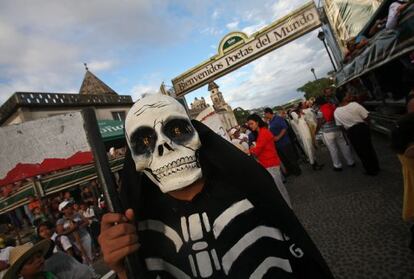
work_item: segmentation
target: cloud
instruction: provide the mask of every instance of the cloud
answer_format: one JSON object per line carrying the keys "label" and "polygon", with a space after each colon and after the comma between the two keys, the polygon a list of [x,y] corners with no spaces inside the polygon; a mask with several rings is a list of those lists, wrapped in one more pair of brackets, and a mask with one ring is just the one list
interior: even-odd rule
{"label": "cloud", "polygon": [[224,31],[216,27],[207,27],[203,29],[199,32],[202,34],[206,34],[214,36],[216,36],[224,33]]}
{"label": "cloud", "polygon": [[[47,0],[29,1],[0,1],[0,104],[15,91],[34,91],[77,92],[82,81],[85,61],[92,72],[99,72],[99,77],[120,93],[131,93],[136,100],[141,94],[158,92],[161,81],[167,81],[183,70],[201,62],[206,55],[216,49],[220,38],[228,29],[235,28],[251,34],[303,4],[305,0],[261,0],[257,1],[239,0],[235,6],[234,1],[209,1],[151,0],[129,1],[95,0],[84,1],[80,0],[63,1]],[[240,106],[250,108],[287,101],[301,95],[295,90],[313,77],[309,68],[314,67],[319,77],[331,69],[324,49],[316,38],[316,34],[312,33],[253,62],[217,81],[227,101],[234,107]],[[209,93],[205,87],[192,94],[209,100]]]}
{"label": "cloud", "polygon": [[244,27],[242,30],[242,32],[246,33],[249,36],[258,31],[267,25],[266,24],[266,23],[262,21],[261,22],[248,26]]}
{"label": "cloud", "polygon": [[13,0],[15,1],[0,1],[0,104],[6,100],[14,91],[40,91],[77,92],[83,77],[83,63],[87,62],[89,67],[92,71],[103,72],[116,69],[118,65],[127,65],[130,61],[129,54],[136,59],[146,55],[146,50],[165,49],[179,43],[191,33],[193,29],[198,29],[202,21],[192,22],[193,18],[202,18],[206,12],[204,1],[198,1],[196,8],[184,3],[171,6],[167,1],[157,0],[123,1],[99,0],[79,1],[81,0],[64,1],[44,0],[34,1]]}
{"label": "cloud", "polygon": [[[315,31],[299,39],[262,57],[255,61],[221,78],[216,81],[220,88],[226,101],[234,108],[239,107],[250,109],[263,106],[272,106],[284,104],[293,99],[302,98],[303,94],[295,90],[313,78],[310,68],[314,67],[319,78],[325,76],[332,68],[327,55],[320,42],[316,37],[318,31]],[[204,91],[204,94],[197,95],[207,97],[208,93]]]}
{"label": "cloud", "polygon": [[275,1],[273,5],[271,6],[271,10],[273,14],[273,18],[281,18],[281,17],[286,15],[305,4],[306,2],[302,0],[278,0],[280,1]]}
{"label": "cloud", "polygon": [[236,30],[238,28],[239,22],[238,20],[231,22],[227,24],[226,25],[227,29],[229,29],[231,31]]}
{"label": "cloud", "polygon": [[106,60],[100,61],[94,60],[88,63],[87,64],[88,68],[95,72],[103,71],[111,69],[115,66],[116,62],[112,60]]}
{"label": "cloud", "polygon": [[138,84],[134,86],[129,93],[132,97],[134,101],[138,100],[142,95],[147,94],[154,94],[159,93],[159,91],[160,85],[150,84]]}
{"label": "cloud", "polygon": [[211,17],[213,20],[217,19],[219,17],[220,13],[217,9],[215,9],[212,14]]}

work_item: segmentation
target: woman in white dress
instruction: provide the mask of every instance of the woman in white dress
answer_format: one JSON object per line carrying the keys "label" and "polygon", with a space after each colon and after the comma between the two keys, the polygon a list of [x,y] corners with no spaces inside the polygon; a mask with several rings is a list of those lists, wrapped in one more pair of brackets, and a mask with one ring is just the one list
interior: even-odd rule
{"label": "woman in white dress", "polygon": [[317,120],[316,115],[313,110],[312,107],[312,105],[310,101],[306,101],[304,105],[302,111],[304,119],[306,122],[309,128],[312,138],[312,142],[315,148],[316,148],[316,142],[315,138],[317,127]]}
{"label": "woman in white dress", "polygon": [[300,138],[301,142],[301,144],[308,158],[309,162],[312,166],[314,170],[318,170],[322,169],[323,166],[318,164],[316,161],[315,153],[315,149],[313,144],[312,137],[311,133],[307,124],[303,116],[295,112],[292,112],[291,115],[293,119],[292,127],[295,126],[294,130],[297,130],[298,137]]}

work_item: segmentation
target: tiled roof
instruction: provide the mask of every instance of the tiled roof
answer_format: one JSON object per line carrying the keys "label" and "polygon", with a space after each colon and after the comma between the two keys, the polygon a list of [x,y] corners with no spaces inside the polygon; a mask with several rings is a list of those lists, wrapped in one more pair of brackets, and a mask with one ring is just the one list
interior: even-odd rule
{"label": "tiled roof", "polygon": [[109,94],[114,95],[112,94],[117,94],[114,90],[107,85],[92,73],[88,70],[87,70],[85,74],[84,79],[80,88],[79,93],[79,94],[84,95],[94,95]]}

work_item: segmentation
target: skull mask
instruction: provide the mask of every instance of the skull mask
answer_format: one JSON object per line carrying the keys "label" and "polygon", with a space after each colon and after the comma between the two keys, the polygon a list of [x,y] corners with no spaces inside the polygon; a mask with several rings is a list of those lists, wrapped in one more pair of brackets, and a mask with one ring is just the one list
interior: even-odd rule
{"label": "skull mask", "polygon": [[126,136],[129,147],[136,166],[136,171],[143,171],[161,190],[164,193],[184,188],[194,182],[202,176],[201,169],[198,162],[197,151],[201,145],[198,134],[192,125],[188,116],[183,106],[173,98],[165,95],[158,94],[154,95],[149,95],[136,102],[130,110],[126,118],[125,125]]}

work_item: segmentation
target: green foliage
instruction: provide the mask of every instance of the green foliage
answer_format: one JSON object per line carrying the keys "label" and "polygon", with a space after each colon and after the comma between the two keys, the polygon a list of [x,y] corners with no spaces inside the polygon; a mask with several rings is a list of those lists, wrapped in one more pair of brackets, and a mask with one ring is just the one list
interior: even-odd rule
{"label": "green foliage", "polygon": [[332,81],[328,78],[323,78],[316,80],[307,82],[306,84],[296,90],[299,92],[303,92],[306,99],[308,99],[312,97],[316,97],[322,95],[323,95],[323,90],[328,87],[332,86]]}
{"label": "green foliage", "polygon": [[242,125],[247,122],[247,118],[249,115],[249,111],[243,109],[239,107],[233,110],[233,111],[237,121],[240,124],[238,125]]}

